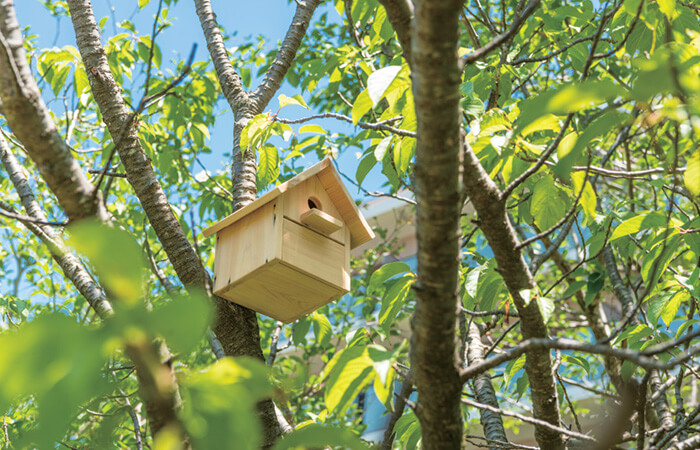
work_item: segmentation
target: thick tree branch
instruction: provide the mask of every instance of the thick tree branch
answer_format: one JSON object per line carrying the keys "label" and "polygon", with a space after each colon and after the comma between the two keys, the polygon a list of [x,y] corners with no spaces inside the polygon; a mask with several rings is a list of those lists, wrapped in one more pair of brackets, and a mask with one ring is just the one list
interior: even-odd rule
{"label": "thick tree branch", "polygon": [[297,7],[294,16],[283,41],[271,65],[265,74],[263,79],[258,87],[252,92],[251,97],[257,111],[261,112],[267,105],[280,86],[289,68],[295,59],[296,53],[300,45],[308,27],[314,12],[322,0],[298,0]]}
{"label": "thick tree branch", "polygon": [[230,106],[235,115],[239,108],[248,103],[248,95],[243,88],[240,76],[235,70],[230,62],[221,32],[211,5],[210,0],[194,0],[194,2],[201,27],[204,33],[208,49],[212,59],[222,91]]}
{"label": "thick tree branch", "polygon": [[23,46],[23,39],[11,0],[0,0],[0,110],[6,118],[9,126],[17,138],[21,142],[61,206],[71,220],[97,215],[104,220],[107,216],[95,189],[88,181],[77,161],[73,158],[69,147],[60,135],[42,98],[27,62],[27,56]]}
{"label": "thick tree branch", "polygon": [[418,412],[423,434],[423,445],[427,448],[460,448],[462,441],[462,422],[459,399],[462,387],[458,374],[456,331],[457,294],[460,244],[458,234],[461,209],[461,193],[459,183],[460,126],[459,93],[460,74],[457,57],[459,2],[417,1],[412,39],[412,54],[413,84],[417,121],[417,134],[416,161],[414,173],[416,202],[418,265],[415,288],[417,303],[412,325],[413,333],[411,365],[413,370],[420,403]]}
{"label": "thick tree branch", "polygon": [[[467,193],[478,215],[479,225],[495,255],[499,271],[505,282],[520,316],[522,333],[525,339],[536,338],[543,339],[548,337],[547,329],[536,301],[522,296],[521,291],[535,288],[535,284],[521,253],[517,248],[517,238],[505,211],[505,197],[485,171],[474,153],[465,141],[463,168],[463,182]],[[549,352],[541,348],[533,347],[527,354],[525,368],[530,381],[534,415],[539,419],[544,420],[555,426],[559,426],[560,420],[557,396]],[[561,448],[563,444],[562,436],[545,427],[536,427],[536,438],[542,448]]]}
{"label": "thick tree branch", "polygon": [[385,9],[388,19],[397,35],[398,39],[403,51],[403,55],[409,66],[412,65],[411,57],[412,51],[412,36],[411,29],[414,12],[413,4],[411,0],[377,0]]}

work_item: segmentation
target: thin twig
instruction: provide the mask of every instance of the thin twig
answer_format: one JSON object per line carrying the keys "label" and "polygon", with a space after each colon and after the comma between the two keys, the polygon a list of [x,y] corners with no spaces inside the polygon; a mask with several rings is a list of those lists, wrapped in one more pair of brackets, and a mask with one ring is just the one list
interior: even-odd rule
{"label": "thin twig", "polygon": [[[387,120],[375,123],[359,122],[355,125],[363,129],[382,131],[387,131],[397,135],[408,137],[417,137],[417,133],[413,131],[397,128],[386,124],[396,121],[396,118],[392,118]],[[297,124],[306,122],[317,119],[332,118],[355,124],[352,118],[343,114],[329,112],[310,116],[298,119],[285,119],[274,116],[272,120],[276,122],[287,124]]]}
{"label": "thin twig", "polygon": [[592,442],[596,442],[596,439],[590,436],[569,430],[568,429],[553,425],[546,421],[523,415],[518,413],[507,411],[497,408],[462,397],[461,402],[467,405],[493,412],[500,415],[516,418],[524,422],[546,428],[568,436]]}

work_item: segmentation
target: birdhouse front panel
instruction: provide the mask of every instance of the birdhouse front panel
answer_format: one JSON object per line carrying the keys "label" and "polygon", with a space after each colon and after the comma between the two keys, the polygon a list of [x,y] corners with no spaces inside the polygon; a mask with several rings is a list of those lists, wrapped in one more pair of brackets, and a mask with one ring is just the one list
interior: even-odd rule
{"label": "birdhouse front panel", "polygon": [[214,289],[215,294],[286,323],[290,322],[344,295],[350,288],[350,249],[373,238],[373,233],[360,214],[330,161],[327,159],[279,186],[253,202],[204,231],[205,237],[217,233],[214,272],[215,276]]}

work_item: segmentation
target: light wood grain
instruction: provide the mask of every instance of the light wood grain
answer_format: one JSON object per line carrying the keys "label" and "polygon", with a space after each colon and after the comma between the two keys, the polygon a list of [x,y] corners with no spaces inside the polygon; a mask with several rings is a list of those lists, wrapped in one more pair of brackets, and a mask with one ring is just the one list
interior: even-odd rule
{"label": "light wood grain", "polygon": [[282,218],[280,212],[279,201],[274,201],[255,211],[227,228],[220,231],[217,236],[214,270],[215,276],[214,291],[219,290],[242,278],[256,269],[273,260],[281,258],[281,246]]}
{"label": "light wood grain", "polygon": [[319,280],[349,291],[349,260],[346,256],[345,247],[329,238],[302,226],[285,218],[283,228],[282,261]]}
{"label": "light wood grain", "polygon": [[225,289],[216,292],[216,294],[268,316],[285,323],[289,323],[344,295],[348,291],[317,280],[279,261],[274,261],[259,269],[242,280]]}
{"label": "light wood grain", "polygon": [[[251,203],[223,219],[202,232],[203,236],[208,237],[236,222],[256,210],[286,193],[291,193],[302,198],[301,193],[294,194],[294,189],[312,178],[318,178],[312,184],[319,183],[324,196],[331,201],[321,199],[323,205],[322,210],[345,222],[346,226],[350,228],[351,234],[351,247],[354,248],[372,239],[374,234],[357,207],[352,197],[347,190],[331,160],[327,158],[286,182],[281,184]],[[306,209],[300,210],[296,216],[287,215],[294,220],[299,220],[299,215],[308,209],[307,197],[295,204],[306,205]],[[333,237],[342,242],[342,235]],[[313,191],[318,195],[319,190],[312,186]]]}
{"label": "light wood grain", "polygon": [[343,222],[324,212],[315,208],[313,208],[301,214],[300,219],[301,223],[322,234],[328,236],[339,230],[343,227]]}

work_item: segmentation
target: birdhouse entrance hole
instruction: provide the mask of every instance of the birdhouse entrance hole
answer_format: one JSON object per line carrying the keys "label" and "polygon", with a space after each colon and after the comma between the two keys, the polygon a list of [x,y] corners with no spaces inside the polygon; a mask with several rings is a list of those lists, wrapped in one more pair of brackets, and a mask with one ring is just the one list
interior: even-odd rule
{"label": "birdhouse entrance hole", "polygon": [[313,197],[309,197],[307,203],[310,209],[315,209],[322,210],[322,206],[320,201],[315,197],[311,196]]}

